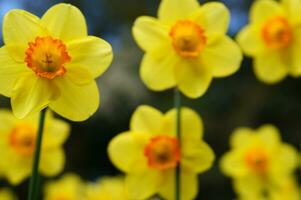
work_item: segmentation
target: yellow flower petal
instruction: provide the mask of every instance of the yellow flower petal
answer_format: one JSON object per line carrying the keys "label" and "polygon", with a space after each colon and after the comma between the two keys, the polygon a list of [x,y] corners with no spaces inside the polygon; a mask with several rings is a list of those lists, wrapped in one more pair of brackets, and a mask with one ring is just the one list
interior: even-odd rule
{"label": "yellow flower petal", "polygon": [[217,33],[224,34],[227,32],[230,20],[230,15],[229,11],[225,6],[224,4],[217,2],[212,2],[202,5],[201,7],[195,16],[194,19],[196,21],[204,28],[207,34]]}
{"label": "yellow flower petal", "polygon": [[266,149],[268,147],[274,147],[279,144],[280,144],[281,140],[280,136],[280,132],[275,126],[267,124],[262,126],[258,129],[259,134],[258,137],[263,141],[264,141]]}
{"label": "yellow flower petal", "polygon": [[2,188],[0,191],[0,199],[3,200],[17,200],[17,199],[11,190],[7,188],[2,189],[4,188]]}
{"label": "yellow flower petal", "polygon": [[283,10],[278,2],[277,2],[273,0],[259,0],[255,2],[251,8],[250,14],[250,18],[251,22],[260,23],[264,22],[265,21],[271,17],[277,15],[281,15],[283,14]]}
{"label": "yellow flower petal", "polygon": [[27,164],[29,164],[28,162],[26,163],[22,162],[24,163],[19,163],[14,165],[13,167],[11,166],[5,174],[7,179],[8,179],[9,183],[13,185],[17,185],[19,184],[26,179],[31,172],[31,168],[27,166],[32,166]]}
{"label": "yellow flower petal", "polygon": [[292,24],[295,24],[300,23],[301,19],[300,13],[301,7],[301,1],[299,0],[282,0],[281,3],[284,8],[284,9],[288,14],[288,16]]}
{"label": "yellow flower petal", "polygon": [[254,131],[252,129],[243,127],[241,128],[237,128],[230,137],[230,144],[232,148],[238,148],[243,146],[248,143],[250,139],[254,133]]}
{"label": "yellow flower petal", "polygon": [[41,25],[40,20],[39,18],[35,16],[30,13],[23,10],[21,10],[15,9],[10,11],[5,15],[3,23],[3,37],[5,45],[9,44],[13,44],[28,45],[28,42],[32,41],[38,36],[42,36],[47,34],[47,32],[45,28]]}
{"label": "yellow flower petal", "polygon": [[62,4],[57,4],[49,9],[43,16],[41,20],[45,26],[47,26],[48,30],[51,32],[52,36],[56,37],[64,41],[68,41],[87,36],[87,28],[84,16],[83,15],[79,9],[69,4],[68,4],[60,3]]}
{"label": "yellow flower petal", "polygon": [[226,153],[221,159],[220,163],[220,167],[224,174],[225,174],[228,176],[240,178],[238,177],[244,177],[248,172],[248,170],[245,164],[241,155],[240,151],[233,151]]}
{"label": "yellow flower petal", "polygon": [[197,0],[162,0],[162,1],[159,7],[158,14],[159,19],[166,23],[173,24],[171,23],[175,23],[175,21],[180,19],[184,19],[188,17],[199,8],[200,8],[200,6]]}
{"label": "yellow flower petal", "polygon": [[250,25],[248,25],[242,29],[237,36],[237,41],[240,46],[246,55],[251,56],[257,55],[261,53],[265,48],[265,46],[261,36],[260,28],[256,26]]}
{"label": "yellow flower petal", "polygon": [[282,80],[287,76],[288,72],[288,67],[286,63],[282,60],[282,57],[277,54],[269,53],[267,53],[254,58],[254,72],[258,79],[268,84],[273,84]]}
{"label": "yellow flower petal", "polygon": [[48,106],[48,104],[59,96],[59,92],[49,80],[43,79],[36,76],[32,74],[21,77],[14,83],[11,99],[12,108],[14,115],[18,118],[23,118],[30,114],[37,112]]}
{"label": "yellow flower petal", "polygon": [[183,169],[185,169],[191,172],[200,173],[205,171],[209,169],[212,165],[215,157],[213,152],[209,145],[202,141],[198,140],[194,140],[190,141],[183,139],[181,143],[182,143],[181,155],[182,155],[181,163],[183,167]]}
{"label": "yellow flower petal", "polygon": [[201,61],[205,67],[212,70],[212,75],[215,77],[223,77],[228,76],[234,73],[239,69],[242,59],[243,58],[242,53],[239,47],[232,39],[227,36],[225,36],[220,39],[217,39],[211,43],[207,45],[205,49],[201,53]]}
{"label": "yellow flower petal", "polygon": [[135,22],[132,30],[135,41],[136,41],[140,48],[149,53],[156,53],[156,52],[161,50],[161,52],[165,48],[170,45],[169,31],[169,27],[165,25],[155,18],[151,17],[143,16],[138,18]]}
{"label": "yellow flower petal", "polygon": [[126,178],[126,185],[128,192],[128,198],[131,199],[147,199],[154,195],[155,195],[158,190],[160,182],[161,177],[159,172],[154,170],[148,170],[150,171],[146,171],[143,173],[138,173],[128,174]]}
{"label": "yellow flower petal", "polygon": [[61,172],[63,169],[65,162],[65,157],[64,152],[62,148],[54,148],[56,149],[42,151],[41,157],[40,168],[41,173],[46,176],[54,176]]}
{"label": "yellow flower petal", "polygon": [[175,58],[174,54],[170,54],[165,57],[155,57],[148,53],[144,56],[140,70],[140,75],[144,83],[151,89],[155,91],[161,91],[175,86],[174,68],[177,63],[177,59]]}
{"label": "yellow flower petal", "polygon": [[105,72],[111,63],[113,58],[112,49],[109,43],[97,37],[90,36],[81,39],[75,40],[71,42],[67,43],[68,52],[71,57],[71,62],[67,64],[70,68],[74,66],[81,66],[86,68],[90,71],[94,78],[98,77]]}
{"label": "yellow flower petal", "polygon": [[67,69],[66,78],[68,78],[75,84],[81,86],[89,84],[93,81],[94,81],[94,78],[91,73],[87,68],[78,66],[73,66],[68,68]]}
{"label": "yellow flower petal", "polygon": [[110,159],[114,165],[124,172],[129,173],[133,172],[133,173],[141,171],[141,169],[146,169],[146,160],[143,154],[144,149],[143,151],[144,146],[141,141],[138,140],[142,138],[140,138],[133,133],[127,132],[126,133],[122,133],[113,138],[110,143],[108,147],[108,152]]}
{"label": "yellow flower petal", "polygon": [[176,81],[181,92],[187,96],[191,98],[197,98],[203,95],[207,90],[212,80],[212,76],[210,71],[209,70],[205,68],[201,68],[199,62],[191,61],[183,61],[177,65],[175,71]]}
{"label": "yellow flower petal", "polygon": [[1,111],[0,109],[0,119],[1,123],[0,130],[1,134],[0,135],[0,143],[5,141],[7,136],[8,135],[4,133],[9,133],[9,132],[11,128],[15,123],[16,120],[11,113],[7,110],[2,109]]}
{"label": "yellow flower petal", "polygon": [[1,70],[0,77],[0,93],[10,98],[13,86],[18,77],[24,76],[29,73],[31,73],[29,69],[23,64],[19,63],[16,63],[10,56],[8,51],[6,47],[2,47],[1,49],[0,47],[0,72]]}
{"label": "yellow flower petal", "polygon": [[[181,109],[181,133],[183,140],[200,140],[203,136],[203,124],[202,120],[196,112],[189,108],[183,107]],[[164,117],[164,121],[167,125],[164,126],[164,132],[168,133],[170,132],[175,134],[176,130],[176,115],[177,117],[176,109],[171,109],[173,110],[168,111]]]}
{"label": "yellow flower petal", "polygon": [[152,134],[159,133],[160,130],[163,117],[162,113],[158,110],[150,106],[144,105],[142,105],[137,108],[132,116],[130,124],[130,130],[133,131],[140,133],[145,133]]}
{"label": "yellow flower petal", "polygon": [[53,111],[66,118],[73,121],[83,121],[89,118],[95,113],[99,106],[99,93],[96,82],[94,81],[87,85],[79,86],[75,84],[66,78],[58,78],[55,80],[58,88],[60,92],[60,95],[58,99],[50,103],[49,106]]}
{"label": "yellow flower petal", "polygon": [[296,41],[295,41],[296,43],[291,46],[290,57],[291,65],[289,69],[289,73],[294,77],[300,77],[301,75],[301,60],[300,56],[301,48],[301,41],[300,37],[297,36],[300,34],[301,34],[301,27],[297,29],[295,35]]}

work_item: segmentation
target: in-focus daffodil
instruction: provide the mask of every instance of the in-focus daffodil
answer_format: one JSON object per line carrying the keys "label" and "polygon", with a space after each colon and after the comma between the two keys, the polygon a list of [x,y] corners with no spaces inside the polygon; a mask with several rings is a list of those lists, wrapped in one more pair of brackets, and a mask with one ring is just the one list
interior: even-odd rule
{"label": "in-focus daffodil", "polygon": [[158,19],[153,17],[145,16],[139,17],[136,21],[133,27],[133,34],[136,41],[141,48],[145,51],[140,70],[140,75],[144,83],[151,89],[156,91],[160,91],[174,87],[178,87],[182,93],[191,98],[195,98],[199,97],[205,93],[211,82],[214,77],[218,78],[228,76],[232,74],[238,70],[242,59],[242,54],[237,44],[230,39],[226,34],[228,27],[230,16],[228,9],[221,3],[207,3],[200,6],[197,0],[162,0],[158,12]]}
{"label": "in-focus daffodil", "polygon": [[[286,181],[291,177],[298,165],[298,156],[296,150],[291,146],[281,142],[279,130],[271,125],[264,125],[257,130],[253,130],[248,128],[238,128],[233,134],[230,142],[232,150],[225,154],[221,161],[221,168],[224,174],[234,179],[234,189],[242,199],[248,199],[253,200],[270,198],[274,194],[281,193],[282,189],[285,190]],[[290,186],[288,185],[286,189],[289,190]]]}
{"label": "in-focus daffodil", "polygon": [[[38,119],[38,115],[34,115],[23,119],[18,119],[10,112],[6,110],[1,110],[0,113],[0,155],[1,159],[0,161],[1,175],[6,177],[11,184],[18,184],[26,178],[30,176],[35,147],[37,132],[37,127],[36,123]],[[40,172],[46,176],[53,176],[62,171],[65,161],[65,155],[62,146],[69,134],[70,128],[68,124],[60,120],[54,118],[49,111],[46,116],[46,121],[44,131],[44,135],[41,153]]]}
{"label": "in-focus daffodil", "polygon": [[84,120],[91,116],[97,109],[99,105],[99,95],[98,88],[94,79],[101,75],[108,67],[112,59],[112,52],[111,47],[108,43],[101,39],[93,36],[88,36],[85,19],[80,10],[73,6],[68,4],[58,4],[50,8],[41,18],[22,10],[15,9],[10,11],[5,15],[3,23],[3,39],[5,44],[0,50],[0,93],[11,98],[12,109],[14,113],[18,118],[22,118],[28,115],[39,111],[48,106],[57,113],[71,120],[78,121]]}
{"label": "in-focus daffodil", "polygon": [[44,191],[44,200],[84,200],[84,193],[85,189],[84,184],[80,177],[74,174],[65,174],[61,179],[53,181],[48,182],[45,186]]}
{"label": "in-focus daffodil", "polygon": [[125,188],[125,183],[124,178],[120,177],[103,177],[96,182],[92,182],[87,184],[86,189],[86,193],[85,200],[128,200],[127,194]]}
{"label": "in-focus daffodil", "polygon": [[0,189],[0,200],[17,200],[17,199],[16,197],[10,189],[8,189],[4,188],[6,189]]}
{"label": "in-focus daffodil", "polygon": [[126,173],[126,186],[129,199],[146,199],[157,193],[167,200],[174,200],[175,178],[175,169],[180,161],[181,167],[181,200],[187,200],[194,199],[198,191],[198,174],[207,170],[211,167],[214,159],[214,154],[210,147],[203,141],[203,126],[202,121],[196,112],[188,108],[181,108],[181,129],[182,137],[180,142],[176,137],[176,111],[174,108],[165,114],[149,106],[139,106],[131,118],[130,126],[130,130],[115,137],[109,144],[108,151],[111,160],[115,166]]}
{"label": "in-focus daffodil", "polygon": [[300,56],[301,46],[301,17],[300,13],[301,7],[301,0],[280,0],[280,2],[273,0],[257,0],[251,8],[250,15],[250,23],[245,27],[242,30],[238,35],[237,40],[245,53],[245,54],[254,58],[254,72],[258,79],[266,83],[271,84],[281,81],[288,75],[295,77],[301,76],[301,60]]}

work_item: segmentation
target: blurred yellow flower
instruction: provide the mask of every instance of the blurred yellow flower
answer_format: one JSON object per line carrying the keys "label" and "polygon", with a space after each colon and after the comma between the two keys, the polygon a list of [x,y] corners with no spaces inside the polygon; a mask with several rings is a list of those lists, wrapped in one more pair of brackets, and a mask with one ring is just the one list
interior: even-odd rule
{"label": "blurred yellow flower", "polygon": [[254,72],[258,79],[266,83],[272,84],[280,81],[288,75],[295,77],[301,76],[301,60],[300,56],[301,46],[301,17],[300,13],[301,7],[301,0],[280,0],[280,2],[273,0],[257,0],[253,5],[250,12],[250,24],[243,28],[237,37],[237,41],[241,46],[245,54],[254,58]]}
{"label": "blurred yellow flower", "polygon": [[234,179],[234,187],[239,196],[243,197],[242,199],[258,200],[263,199],[267,195],[271,195],[277,192],[281,193],[281,188],[290,190],[289,186],[286,188],[282,186],[287,183],[283,182],[291,177],[298,164],[298,156],[296,150],[291,146],[281,142],[279,130],[271,125],[264,125],[257,130],[253,130],[248,128],[238,128],[233,134],[230,141],[231,147],[231,151],[225,154],[221,160],[221,168],[224,174]]}
{"label": "blurred yellow flower", "polygon": [[81,179],[81,178],[74,174],[66,174],[60,179],[55,181],[51,181],[46,184],[44,190],[44,200],[81,200],[85,199],[84,196],[84,184]]}
{"label": "blurred yellow flower", "polygon": [[301,198],[301,192],[297,182],[294,178],[290,177],[283,181],[279,188],[271,188],[271,200],[300,200]]}
{"label": "blurred yellow flower", "polygon": [[126,185],[129,199],[146,199],[157,193],[167,200],[174,200],[175,178],[175,169],[179,162],[181,163],[181,200],[187,200],[194,199],[198,191],[198,174],[207,170],[211,167],[214,159],[214,154],[210,147],[203,141],[203,126],[201,118],[193,110],[186,108],[181,108],[181,128],[182,138],[180,142],[176,137],[176,111],[174,108],[165,114],[149,106],[140,106],[134,113],[131,119],[129,131],[120,134],[111,141],[108,148],[108,153],[113,164],[121,170],[126,173]]}
{"label": "blurred yellow flower", "polygon": [[68,4],[57,4],[48,10],[41,19],[36,16],[23,10],[14,9],[10,11],[5,15],[3,23],[3,35],[5,44],[0,50],[0,93],[11,98],[12,109],[14,113],[18,118],[22,118],[32,113],[35,113],[48,106],[57,113],[73,121],[81,121],[86,119],[92,115],[97,109],[99,105],[99,94],[97,85],[94,79],[101,75],[108,67],[112,59],[112,50],[110,45],[102,39],[92,36],[87,36],[87,29],[85,19],[80,10],[73,6]]}
{"label": "blurred yellow flower", "polygon": [[139,17],[135,22],[133,29],[133,35],[140,48],[146,52],[143,59],[140,70],[140,75],[144,83],[151,89],[156,91],[160,91],[177,86],[185,95],[191,98],[195,98],[199,97],[205,93],[211,82],[213,77],[219,78],[231,75],[238,70],[242,59],[242,54],[237,44],[225,35],[227,31],[230,18],[229,10],[221,3],[215,2],[205,4],[201,7],[197,0],[162,0],[158,12],[158,19],[153,17],[145,16]]}
{"label": "blurred yellow flower", "polygon": [[[34,115],[21,120],[14,117],[12,113],[6,110],[0,110],[0,154],[1,159],[0,162],[1,176],[5,176],[11,184],[18,184],[30,175],[31,171],[32,162],[34,154],[37,128],[38,115]],[[49,111],[46,115],[46,122],[44,130],[44,135],[41,153],[40,172],[46,176],[53,176],[62,171],[65,161],[65,157],[62,145],[69,135],[70,129],[68,124],[60,120],[54,118]]]}
{"label": "blurred yellow flower", "polygon": [[86,187],[86,193],[85,200],[128,200],[127,194],[125,189],[125,185],[124,178],[120,177],[105,177],[100,179],[95,183],[88,183]]}
{"label": "blurred yellow flower", "polygon": [[13,194],[11,190],[4,188],[6,189],[0,189],[0,200],[17,200],[16,196]]}

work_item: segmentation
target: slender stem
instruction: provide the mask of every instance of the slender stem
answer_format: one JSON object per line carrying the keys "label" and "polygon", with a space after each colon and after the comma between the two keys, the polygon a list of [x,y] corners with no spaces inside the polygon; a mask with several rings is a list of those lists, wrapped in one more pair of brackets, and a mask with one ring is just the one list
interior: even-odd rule
{"label": "slender stem", "polygon": [[46,108],[42,110],[40,114],[38,130],[36,142],[35,151],[32,169],[32,174],[30,180],[30,184],[28,194],[28,200],[36,200],[38,196],[39,192],[39,175],[38,173],[40,156],[41,148],[43,133],[44,126],[45,122]]}
{"label": "slender stem", "polygon": [[[181,96],[180,92],[176,87],[174,97],[174,102],[177,113],[176,116],[176,135],[180,145],[181,145],[181,122],[180,124],[181,118]],[[181,171],[180,167],[181,163],[179,162],[176,168],[175,177],[175,182],[176,180],[175,187],[175,200],[180,200],[181,192],[181,180],[180,171]]]}

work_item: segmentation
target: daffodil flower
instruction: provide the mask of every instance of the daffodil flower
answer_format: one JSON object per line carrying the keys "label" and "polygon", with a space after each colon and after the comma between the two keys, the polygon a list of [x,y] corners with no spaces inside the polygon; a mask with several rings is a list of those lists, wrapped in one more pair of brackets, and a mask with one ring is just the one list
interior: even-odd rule
{"label": "daffodil flower", "polygon": [[44,190],[44,200],[70,200],[82,200],[84,199],[84,195],[85,187],[84,183],[78,175],[69,173],[71,174],[65,174],[64,176],[57,180],[50,181],[45,185]]}
{"label": "daffodil flower", "polygon": [[239,128],[232,135],[230,143],[232,150],[225,154],[221,160],[221,169],[226,175],[234,179],[234,188],[238,194],[243,199],[263,199],[267,195],[271,195],[276,192],[280,193],[286,182],[293,174],[299,163],[296,150],[291,146],[281,142],[279,131],[272,125],[264,125],[257,130],[253,130],[248,128]]}
{"label": "daffodil flower", "polygon": [[182,93],[189,97],[194,98],[200,97],[205,93],[214,77],[218,78],[228,76],[236,72],[239,68],[242,58],[242,54],[240,49],[236,43],[226,35],[230,18],[228,9],[221,3],[207,3],[200,6],[197,0],[162,0],[159,9],[157,18],[146,16],[139,17],[135,22],[133,29],[133,34],[136,41],[140,48],[145,51],[140,70],[140,75],[144,83],[151,89],[156,91],[160,91],[175,87],[178,87]]}
{"label": "daffodil flower", "polygon": [[251,8],[250,15],[250,23],[241,30],[237,37],[238,42],[242,48],[245,54],[254,58],[254,71],[257,78],[265,83],[272,84],[276,83],[284,79],[288,75],[295,77],[301,77],[301,60],[300,56],[301,46],[301,17],[300,13],[301,7],[301,0],[280,0],[280,2],[272,0],[257,0]]}
{"label": "daffodil flower", "polygon": [[111,160],[115,166],[126,173],[126,188],[130,199],[146,199],[157,193],[167,200],[174,200],[175,178],[175,170],[180,161],[181,169],[180,175],[181,179],[181,200],[187,200],[194,199],[198,191],[198,174],[207,170],[211,167],[214,159],[214,154],[210,147],[202,140],[203,132],[203,125],[200,117],[192,110],[188,108],[181,108],[181,128],[182,138],[180,142],[176,136],[176,111],[174,108],[165,114],[149,106],[140,106],[134,113],[131,119],[129,131],[117,135],[109,144],[108,151]]}
{"label": "daffodil flower", "polygon": [[39,111],[48,106],[54,111],[64,117],[76,121],[81,121],[86,119],[92,115],[97,109],[99,105],[99,93],[96,83],[94,79],[103,74],[111,62],[112,58],[112,50],[110,45],[102,39],[92,36],[88,36],[85,19],[80,10],[73,6],[68,4],[58,4],[50,8],[41,18],[22,10],[15,9],[10,11],[5,15],[3,23],[3,39],[5,44],[0,50],[0,93],[11,98],[12,109],[16,117],[22,118],[28,115]]}
{"label": "daffodil flower", "polygon": [[[37,133],[37,127],[36,122],[38,118],[38,115],[34,115],[20,120],[20,119],[15,118],[11,112],[2,109],[0,112],[0,148],[1,150],[0,155],[1,159],[0,163],[1,175],[7,178],[10,183],[15,185],[21,183],[26,178],[30,176],[36,141]],[[68,124],[60,120],[53,118],[52,114],[49,111],[46,116],[47,121],[44,130],[44,137],[42,145],[41,155],[40,172],[46,176],[52,176],[56,175],[62,171],[65,163],[65,155],[62,146],[69,135],[70,129]]]}

